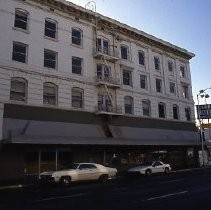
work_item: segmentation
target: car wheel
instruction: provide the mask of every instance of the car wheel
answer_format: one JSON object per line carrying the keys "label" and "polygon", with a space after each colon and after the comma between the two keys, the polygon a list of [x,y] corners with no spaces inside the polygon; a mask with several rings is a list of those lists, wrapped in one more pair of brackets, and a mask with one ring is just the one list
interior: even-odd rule
{"label": "car wheel", "polygon": [[149,169],[148,168],[145,172],[146,177],[147,176],[150,176],[152,173],[153,172]]}
{"label": "car wheel", "polygon": [[166,173],[166,174],[170,172],[169,168],[166,167],[164,172]]}
{"label": "car wheel", "polygon": [[99,177],[99,181],[102,183],[105,183],[108,179],[108,175],[106,174],[104,174]]}
{"label": "car wheel", "polygon": [[63,186],[70,186],[71,182],[71,177],[67,176],[63,177],[61,177],[60,182]]}

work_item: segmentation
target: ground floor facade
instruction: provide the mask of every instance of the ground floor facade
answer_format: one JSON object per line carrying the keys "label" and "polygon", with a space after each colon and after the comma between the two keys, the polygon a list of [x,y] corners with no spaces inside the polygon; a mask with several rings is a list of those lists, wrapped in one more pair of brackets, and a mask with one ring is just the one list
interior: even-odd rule
{"label": "ground floor facade", "polygon": [[62,110],[51,108],[27,106],[27,105],[4,104],[2,118],[2,138],[0,146],[0,165],[1,171],[0,178],[0,182],[7,180],[23,180],[25,176],[38,176],[41,172],[49,170],[58,170],[66,167],[73,162],[94,162],[115,167],[121,172],[125,171],[128,167],[151,160],[161,160],[171,164],[173,169],[196,167],[198,164],[198,150],[200,150],[200,144],[194,124],[189,122],[182,122],[126,116],[97,115],[93,113],[78,111]]}

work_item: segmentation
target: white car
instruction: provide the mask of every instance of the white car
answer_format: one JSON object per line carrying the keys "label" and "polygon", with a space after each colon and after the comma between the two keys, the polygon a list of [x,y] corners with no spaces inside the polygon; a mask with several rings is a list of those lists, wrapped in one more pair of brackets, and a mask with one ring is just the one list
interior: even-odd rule
{"label": "white car", "polygon": [[100,182],[104,182],[108,180],[109,179],[115,178],[117,173],[117,169],[104,166],[99,164],[93,163],[74,163],[67,169],[56,171],[52,171],[44,172],[40,174],[40,181],[44,183],[60,183],[63,185],[67,186],[71,184],[71,182],[89,181],[94,180],[99,180]]}
{"label": "white car", "polygon": [[135,167],[129,169],[128,172],[130,174],[140,174],[149,176],[150,175],[154,173],[169,173],[171,171],[171,167],[170,164],[164,164],[163,162],[159,161],[153,161],[151,162],[147,162],[143,164],[141,164]]}

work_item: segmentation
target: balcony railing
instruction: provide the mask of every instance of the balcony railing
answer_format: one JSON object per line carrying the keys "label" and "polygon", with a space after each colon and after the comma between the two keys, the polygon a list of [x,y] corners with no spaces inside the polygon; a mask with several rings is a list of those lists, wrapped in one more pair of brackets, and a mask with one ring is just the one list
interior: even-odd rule
{"label": "balcony railing", "polygon": [[109,86],[114,86],[119,87],[120,85],[120,79],[117,79],[110,76],[106,76],[98,75],[96,77],[96,84],[98,85],[105,84]]}
{"label": "balcony railing", "polygon": [[110,105],[98,104],[98,106],[96,108],[96,113],[99,114],[103,114],[118,115],[122,115],[122,107],[120,106],[114,106]]}
{"label": "balcony railing", "polygon": [[108,47],[96,46],[93,51],[94,57],[99,58],[103,57],[101,56],[107,57],[105,58],[111,61],[114,60],[118,60],[119,58],[119,53],[117,49],[114,49],[110,47],[106,48]]}

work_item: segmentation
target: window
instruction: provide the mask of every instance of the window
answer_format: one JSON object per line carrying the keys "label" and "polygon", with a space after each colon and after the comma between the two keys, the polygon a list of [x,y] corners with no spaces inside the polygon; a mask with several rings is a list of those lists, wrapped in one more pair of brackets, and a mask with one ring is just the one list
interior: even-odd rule
{"label": "window", "polygon": [[161,103],[158,104],[158,106],[159,118],[165,118],[165,104],[161,102]]}
{"label": "window", "polygon": [[79,29],[77,29],[73,28],[72,31],[72,44],[80,46],[82,46],[82,31]]}
{"label": "window", "polygon": [[15,12],[15,16],[14,27],[24,29],[22,30],[27,30],[28,28],[28,15],[29,15],[27,11],[17,9]]}
{"label": "window", "polygon": [[97,38],[97,52],[102,52],[100,53],[107,54],[108,56],[109,52],[109,41],[105,39],[101,38]]}
{"label": "window", "polygon": [[145,59],[144,52],[143,51],[140,51],[138,52],[139,62],[140,65],[145,65]]}
{"label": "window", "polygon": [[110,67],[106,65],[102,65],[98,64],[97,67],[97,78],[105,81],[110,81],[111,79],[111,74]]}
{"label": "window", "polygon": [[12,100],[26,102],[27,85],[27,81],[25,79],[21,78],[12,78],[11,81],[10,96],[10,100]]}
{"label": "window", "polygon": [[56,85],[52,83],[46,82],[45,84],[44,82],[43,89],[43,104],[54,105],[58,104],[57,103],[57,87]]}
{"label": "window", "polygon": [[186,77],[185,72],[185,67],[184,66],[180,66],[180,77],[185,78]]}
{"label": "window", "polygon": [[53,51],[47,50],[45,48],[44,53],[44,67],[55,69],[56,69],[57,65],[57,53]]}
{"label": "window", "polygon": [[133,98],[129,96],[125,96],[124,101],[125,110],[125,114],[133,114]]}
{"label": "window", "polygon": [[121,58],[124,59],[129,60],[129,56],[128,58],[129,54],[128,56],[129,52],[128,47],[124,45],[121,45]]}
{"label": "window", "polygon": [[17,42],[13,42],[13,47],[12,60],[24,63],[28,62],[27,61],[27,45],[26,45],[22,43]]}
{"label": "window", "polygon": [[56,39],[57,37],[57,22],[53,20],[47,19],[45,21],[45,36]]}
{"label": "window", "polygon": [[173,62],[172,61],[168,61],[168,71],[172,73],[173,71]]}
{"label": "window", "polygon": [[175,94],[176,92],[176,87],[175,83],[171,82],[170,83],[170,93]]}
{"label": "window", "polygon": [[156,92],[157,92],[161,93],[162,91],[162,80],[160,79],[156,79]]}
{"label": "window", "polygon": [[82,73],[82,59],[77,57],[72,57],[72,73],[81,75]]}
{"label": "window", "polygon": [[141,89],[147,89],[147,76],[145,75],[140,75],[140,85]]}
{"label": "window", "polygon": [[79,88],[72,88],[72,107],[77,108],[83,108],[83,90]]}
{"label": "window", "polygon": [[143,116],[150,116],[151,114],[151,104],[149,100],[142,100],[142,106],[143,112]]}
{"label": "window", "polygon": [[182,94],[183,98],[188,99],[189,98],[189,94],[188,85],[182,85]]}
{"label": "window", "polygon": [[191,111],[189,107],[188,107],[186,108],[185,109],[185,116],[187,121],[191,121]]}
{"label": "window", "polygon": [[154,63],[155,69],[159,71],[160,69],[160,61],[158,57],[154,57]]}
{"label": "window", "polygon": [[133,86],[132,85],[132,72],[127,70],[123,70],[123,85]]}
{"label": "window", "polygon": [[178,120],[179,118],[179,109],[178,105],[173,105],[173,119],[174,119]]}
{"label": "window", "polygon": [[111,99],[112,101],[112,95],[100,94],[99,92],[98,97],[98,110],[101,111],[111,112],[112,110],[112,104]]}

